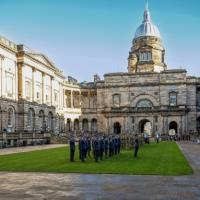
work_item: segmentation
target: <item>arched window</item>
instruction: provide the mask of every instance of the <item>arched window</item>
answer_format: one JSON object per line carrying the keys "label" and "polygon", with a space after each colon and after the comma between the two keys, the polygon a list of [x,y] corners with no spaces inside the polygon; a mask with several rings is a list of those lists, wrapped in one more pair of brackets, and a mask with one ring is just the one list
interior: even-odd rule
{"label": "arched window", "polygon": [[14,114],[14,109],[13,108],[9,108],[8,111],[8,126],[12,126],[13,122]]}
{"label": "arched window", "polygon": [[48,115],[48,128],[51,132],[53,129],[53,116],[52,112],[49,112]]}
{"label": "arched window", "polygon": [[28,117],[27,122],[28,128],[31,132],[35,127],[35,113],[33,109],[31,107],[28,111]]}
{"label": "arched window", "polygon": [[115,94],[112,96],[113,106],[115,107],[119,107],[120,105],[120,94]]}
{"label": "arched window", "polygon": [[39,113],[40,129],[40,130],[45,131],[46,129],[45,116],[45,115],[43,110],[40,110]]}
{"label": "arched window", "polygon": [[138,108],[152,108],[153,106],[152,102],[150,100],[146,99],[143,99],[139,101],[136,106]]}
{"label": "arched window", "polygon": [[7,126],[8,124],[7,129],[8,127],[8,132],[14,132],[15,130],[15,111],[13,107],[9,107],[8,112],[8,121]]}
{"label": "arched window", "polygon": [[66,130],[69,131],[71,130],[71,119],[67,119],[67,125]]}
{"label": "arched window", "polygon": [[91,131],[93,132],[97,132],[97,120],[96,119],[92,119],[91,122]]}
{"label": "arched window", "polygon": [[113,124],[113,130],[114,134],[120,134],[121,132],[121,124],[118,122],[117,122]]}
{"label": "arched window", "polygon": [[82,123],[83,129],[83,131],[88,131],[89,129],[88,120],[87,119],[83,119]]}
{"label": "arched window", "polygon": [[80,120],[76,119],[74,121],[74,130],[77,131],[79,130],[79,121]]}

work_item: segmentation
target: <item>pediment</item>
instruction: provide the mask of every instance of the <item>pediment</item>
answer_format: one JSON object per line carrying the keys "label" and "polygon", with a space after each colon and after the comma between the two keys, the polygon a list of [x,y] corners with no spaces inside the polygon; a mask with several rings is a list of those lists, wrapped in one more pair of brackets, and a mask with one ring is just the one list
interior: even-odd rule
{"label": "pediment", "polygon": [[54,64],[53,64],[51,60],[50,62],[50,59],[46,56],[42,54],[36,54],[30,53],[28,54],[32,56],[32,57],[45,65],[46,65],[50,67],[56,68]]}

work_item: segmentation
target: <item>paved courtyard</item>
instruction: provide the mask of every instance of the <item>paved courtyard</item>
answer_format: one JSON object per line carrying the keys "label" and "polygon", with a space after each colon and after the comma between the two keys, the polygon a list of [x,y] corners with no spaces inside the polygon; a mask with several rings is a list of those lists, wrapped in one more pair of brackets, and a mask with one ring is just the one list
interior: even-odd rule
{"label": "paved courtyard", "polygon": [[190,162],[195,171],[194,175],[188,176],[171,177],[167,176],[144,176],[96,175],[68,174],[56,174],[34,173],[8,173],[4,172],[0,173],[0,200],[23,200],[21,199],[34,200],[50,200],[83,199],[91,200],[94,199],[121,199],[126,200],[130,199],[155,200],[159,199],[174,200],[182,200],[186,199],[195,200],[200,200],[200,145],[188,143],[180,143],[180,146],[187,158]]}

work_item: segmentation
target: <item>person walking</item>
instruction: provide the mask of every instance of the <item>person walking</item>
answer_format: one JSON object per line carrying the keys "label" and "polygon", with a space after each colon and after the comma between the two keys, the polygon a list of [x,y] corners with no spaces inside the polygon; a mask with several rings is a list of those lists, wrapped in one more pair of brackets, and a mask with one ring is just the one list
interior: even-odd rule
{"label": "person walking", "polygon": [[159,143],[159,139],[160,139],[159,133],[157,133],[156,136],[156,142]]}
{"label": "person walking", "polygon": [[134,157],[136,158],[138,154],[139,146],[139,141],[137,137],[138,136],[136,136],[134,144]]}

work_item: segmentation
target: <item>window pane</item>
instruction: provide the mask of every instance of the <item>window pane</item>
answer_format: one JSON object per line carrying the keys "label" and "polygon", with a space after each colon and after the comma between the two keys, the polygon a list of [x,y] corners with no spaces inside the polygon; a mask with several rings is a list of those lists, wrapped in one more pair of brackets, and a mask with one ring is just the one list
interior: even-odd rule
{"label": "window pane", "polygon": [[176,106],[177,102],[177,94],[175,93],[170,93],[170,99],[169,100],[170,106]]}

